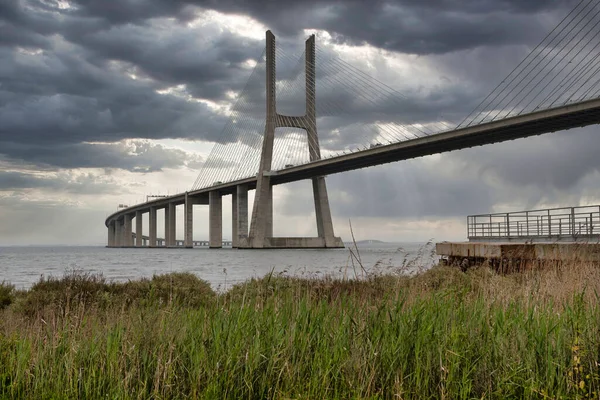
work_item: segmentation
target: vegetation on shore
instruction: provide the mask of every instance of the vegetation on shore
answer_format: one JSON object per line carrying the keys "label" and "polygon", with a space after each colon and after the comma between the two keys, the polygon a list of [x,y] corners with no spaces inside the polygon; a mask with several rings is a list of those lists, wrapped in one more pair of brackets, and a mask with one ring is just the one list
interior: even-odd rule
{"label": "vegetation on shore", "polygon": [[271,275],[235,286],[226,293],[214,293],[208,284],[189,274],[168,274],[145,280],[122,283],[106,282],[102,277],[75,272],[58,279],[42,279],[28,291],[15,291],[8,283],[0,283],[0,398],[393,398],[406,399],[439,398],[598,398],[600,391],[600,272],[595,265],[577,263],[569,266],[549,267],[514,275],[499,275],[484,266],[463,272],[455,268],[439,266],[410,277],[395,274],[366,276],[359,279],[303,279]]}

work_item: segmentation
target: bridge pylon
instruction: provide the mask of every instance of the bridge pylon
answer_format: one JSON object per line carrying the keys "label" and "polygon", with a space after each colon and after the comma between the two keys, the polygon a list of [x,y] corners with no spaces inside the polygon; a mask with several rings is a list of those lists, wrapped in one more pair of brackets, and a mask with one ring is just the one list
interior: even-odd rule
{"label": "bridge pylon", "polygon": [[266,33],[266,123],[257,181],[256,191],[249,234],[247,237],[240,231],[238,248],[330,248],[345,247],[340,237],[335,237],[328,198],[325,177],[321,176],[312,178],[312,182],[318,237],[273,237],[273,207],[271,175],[275,129],[279,127],[287,127],[304,129],[307,133],[310,161],[320,160],[321,156],[316,124],[315,45],[315,36],[311,35],[305,44],[306,109],[304,116],[288,116],[277,113],[276,100],[276,43],[274,34],[269,29]]}

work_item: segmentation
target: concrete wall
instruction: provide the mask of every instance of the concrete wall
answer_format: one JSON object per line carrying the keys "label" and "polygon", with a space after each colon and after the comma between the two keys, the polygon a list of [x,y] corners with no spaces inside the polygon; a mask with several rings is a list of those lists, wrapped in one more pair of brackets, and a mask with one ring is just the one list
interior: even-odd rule
{"label": "concrete wall", "polygon": [[209,243],[210,248],[222,248],[222,199],[221,194],[217,191],[212,191],[209,195]]}

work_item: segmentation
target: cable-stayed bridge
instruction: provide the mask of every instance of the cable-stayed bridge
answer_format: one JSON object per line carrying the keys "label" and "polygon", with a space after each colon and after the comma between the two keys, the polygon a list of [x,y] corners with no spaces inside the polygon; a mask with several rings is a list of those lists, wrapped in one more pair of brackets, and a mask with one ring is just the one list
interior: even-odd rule
{"label": "cable-stayed bridge", "polygon": [[[298,58],[276,48],[274,35],[268,30],[265,51],[257,63],[243,91],[235,96],[235,105],[228,111],[229,119],[191,189],[187,192],[122,209],[106,218],[109,247],[128,247],[137,246],[157,247],[157,211],[165,209],[165,246],[176,247],[176,206],[184,206],[184,247],[193,247],[193,205],[209,205],[209,247],[222,247],[222,195],[232,195],[232,246],[240,248],[339,247],[344,245],[334,233],[325,180],[325,175],[433,154],[600,123],[600,11],[594,0],[582,0],[505,79],[466,116],[457,120],[456,115],[432,121],[409,114],[405,98],[384,83],[316,47],[314,34],[306,41],[304,54]],[[273,237],[273,211],[272,186],[305,179],[312,180],[318,236],[310,238],[291,238]],[[142,235],[132,235],[134,219],[136,233],[142,232],[142,215],[149,212],[149,233],[147,242],[142,240]],[[256,190],[251,219],[248,210],[248,190]]]}

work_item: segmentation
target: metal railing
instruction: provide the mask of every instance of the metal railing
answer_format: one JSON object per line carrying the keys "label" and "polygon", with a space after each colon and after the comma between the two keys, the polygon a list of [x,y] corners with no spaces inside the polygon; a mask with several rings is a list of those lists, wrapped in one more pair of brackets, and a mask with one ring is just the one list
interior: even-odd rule
{"label": "metal railing", "polygon": [[467,236],[470,241],[479,240],[600,240],[600,205],[586,206],[545,209],[503,213],[497,213],[477,215],[467,216]]}

